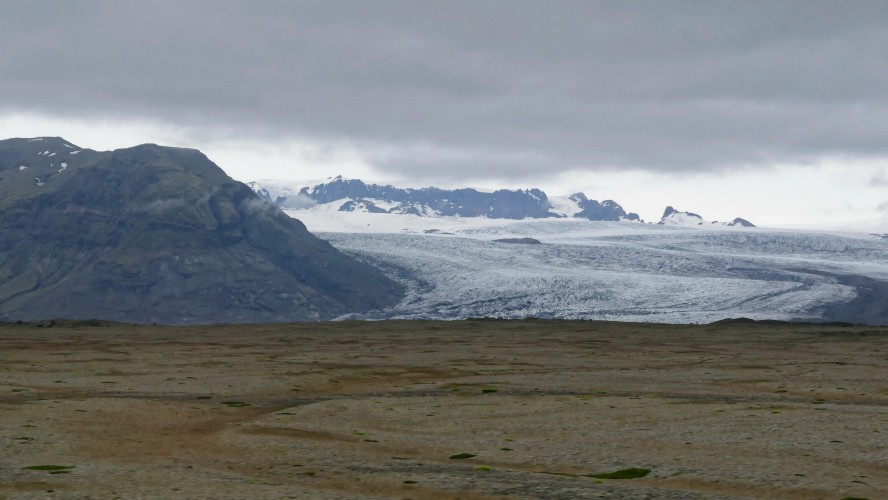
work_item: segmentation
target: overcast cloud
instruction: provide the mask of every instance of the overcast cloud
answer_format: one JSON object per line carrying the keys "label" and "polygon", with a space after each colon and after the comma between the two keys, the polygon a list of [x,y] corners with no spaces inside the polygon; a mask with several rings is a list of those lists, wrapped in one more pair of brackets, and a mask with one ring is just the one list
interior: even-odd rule
{"label": "overcast cloud", "polygon": [[[260,177],[305,178],[295,165],[328,175],[351,173],[418,187],[431,184],[552,187],[557,190],[592,189],[591,196],[612,197],[648,218],[658,217],[664,205],[685,202],[711,218],[762,217],[754,222],[815,221],[830,214],[837,221],[864,215],[885,222],[884,204],[888,153],[888,1],[575,1],[223,1],[90,1],[0,0],[0,136],[17,136],[40,127],[39,135],[60,135],[85,129],[110,140],[80,145],[102,149],[114,137],[202,148],[232,175],[243,180]],[[768,199],[743,199],[776,179]]]}
{"label": "overcast cloud", "polygon": [[3,111],[27,111],[58,115],[154,119],[191,128],[193,133],[210,137],[304,138],[359,147],[374,165],[411,174],[446,169],[456,178],[509,176],[532,178],[542,170],[629,168],[648,170],[719,170],[738,166],[811,161],[824,156],[878,157],[888,155],[888,102],[885,88],[888,71],[888,3],[881,1],[745,1],[553,2],[527,1],[214,1],[163,2],[95,1],[61,2],[4,1],[0,21],[0,101]]}

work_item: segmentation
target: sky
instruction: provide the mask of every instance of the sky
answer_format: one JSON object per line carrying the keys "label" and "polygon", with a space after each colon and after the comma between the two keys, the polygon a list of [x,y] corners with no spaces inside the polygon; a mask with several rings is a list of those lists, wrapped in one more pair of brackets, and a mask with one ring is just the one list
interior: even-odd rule
{"label": "sky", "polygon": [[62,136],[82,147],[107,150],[149,142],[200,149],[235,179],[321,179],[337,175],[410,187],[542,188],[551,196],[583,191],[592,199],[613,199],[648,220],[658,220],[666,204],[720,221],[742,216],[761,226],[888,231],[888,1],[686,1],[682,0],[622,1],[423,0],[177,1],[81,0],[76,2],[0,0],[0,137]]}

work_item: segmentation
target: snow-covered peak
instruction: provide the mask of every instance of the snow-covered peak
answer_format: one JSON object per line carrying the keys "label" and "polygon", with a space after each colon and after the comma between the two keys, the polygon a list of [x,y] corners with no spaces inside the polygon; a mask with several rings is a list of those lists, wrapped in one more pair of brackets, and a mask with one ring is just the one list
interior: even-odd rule
{"label": "snow-covered peak", "polygon": [[583,193],[582,192],[578,192],[569,196],[568,199],[575,202],[579,204],[587,202],[588,200],[587,196]]}
{"label": "snow-covered peak", "polygon": [[679,211],[671,206],[667,206],[662,217],[658,223],[662,225],[685,226],[699,226],[714,225],[730,227],[756,227],[750,222],[741,218],[736,218],[729,222],[709,221],[704,220],[702,216],[696,213],[684,211]]}
{"label": "snow-covered peak", "polygon": [[705,222],[700,215],[692,212],[678,211],[671,206],[667,206],[658,224],[668,225],[689,226],[695,226],[704,225]]}

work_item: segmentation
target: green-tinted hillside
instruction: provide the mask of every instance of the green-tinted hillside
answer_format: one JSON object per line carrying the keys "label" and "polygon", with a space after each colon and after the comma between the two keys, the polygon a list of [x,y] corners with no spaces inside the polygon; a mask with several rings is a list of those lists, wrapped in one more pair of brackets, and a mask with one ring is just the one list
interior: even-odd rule
{"label": "green-tinted hillside", "polygon": [[148,145],[102,153],[80,149],[56,137],[38,141],[25,139],[0,140],[0,314],[7,319],[94,318],[136,322],[196,323],[313,320],[384,307],[398,302],[401,288],[374,269],[349,258],[309,233],[302,224],[258,199],[249,188],[231,179],[199,151]]}

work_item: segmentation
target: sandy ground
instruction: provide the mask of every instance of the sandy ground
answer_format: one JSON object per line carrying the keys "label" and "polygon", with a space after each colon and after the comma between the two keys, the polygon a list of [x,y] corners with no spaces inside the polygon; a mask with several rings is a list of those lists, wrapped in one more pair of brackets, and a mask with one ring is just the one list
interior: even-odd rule
{"label": "sandy ground", "polygon": [[[617,323],[468,321],[464,322],[395,322],[197,327],[0,326],[0,498],[796,498],[801,499],[888,498],[888,329],[790,325],[659,326]],[[648,476],[634,479],[597,479],[588,475],[629,468],[650,468]],[[27,470],[27,466],[67,466],[56,470]]]}

